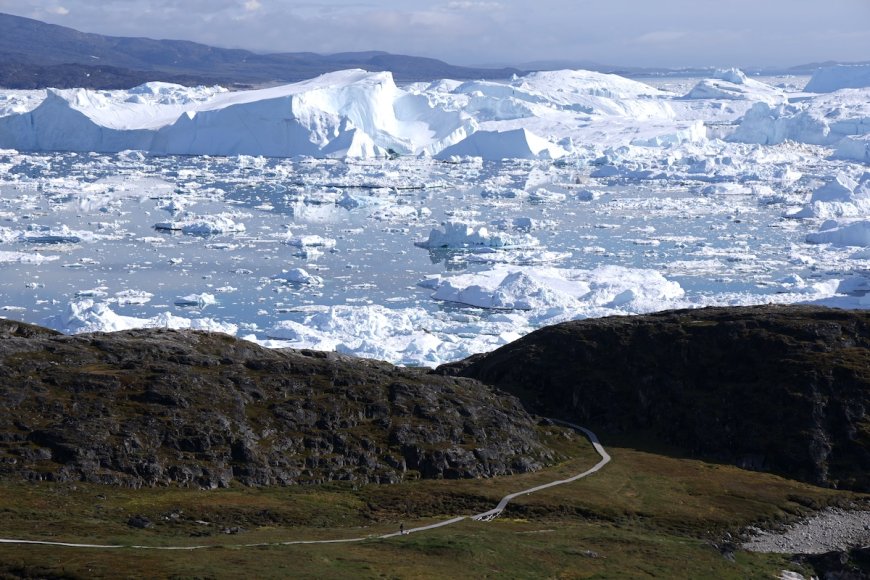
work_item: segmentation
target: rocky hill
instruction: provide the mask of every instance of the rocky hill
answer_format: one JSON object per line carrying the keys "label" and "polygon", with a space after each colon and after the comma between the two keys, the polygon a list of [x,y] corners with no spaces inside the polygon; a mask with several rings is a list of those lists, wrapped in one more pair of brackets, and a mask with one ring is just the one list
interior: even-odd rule
{"label": "rocky hill", "polygon": [[603,435],[619,433],[642,435],[679,447],[693,455],[730,462],[753,469],[769,470],[818,484],[870,491],[870,312],[794,306],[761,306],[744,308],[714,308],[576,321],[541,329],[494,352],[445,367],[441,371],[463,374],[518,395],[531,411],[592,425]]}
{"label": "rocky hill", "polygon": [[270,350],[224,335],[191,331],[143,330],[69,337],[37,327],[0,319],[0,474],[21,475],[31,479],[80,480],[135,486],[174,484],[207,487],[227,486],[233,481],[251,485],[314,483],[332,480],[364,482],[394,482],[410,478],[454,478],[483,477],[531,471],[554,458],[538,438],[535,423],[515,398],[468,379],[444,377],[425,370],[395,368],[389,364],[315,352]]}

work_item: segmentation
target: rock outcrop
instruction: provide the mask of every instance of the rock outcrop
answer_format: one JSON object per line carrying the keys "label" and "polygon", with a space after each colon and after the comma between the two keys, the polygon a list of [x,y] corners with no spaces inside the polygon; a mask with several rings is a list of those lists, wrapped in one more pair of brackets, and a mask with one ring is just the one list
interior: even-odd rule
{"label": "rock outcrop", "polygon": [[270,350],[225,335],[191,331],[149,330],[70,336],[24,324],[0,319],[0,474],[55,480],[80,480],[135,486],[145,485],[226,486],[234,482],[250,485],[310,483],[338,480],[361,482],[395,482],[409,478],[456,478],[483,477],[531,471],[554,458],[539,438],[534,422],[515,398],[469,379],[445,377],[422,369],[403,369],[384,363],[310,351]]}
{"label": "rock outcrop", "polygon": [[444,367],[441,371],[472,377],[519,396],[531,411],[594,426],[606,441],[607,433],[652,433],[656,438],[698,456],[731,462],[747,468],[768,470],[817,484],[870,491],[870,312],[795,306],[760,306],[741,308],[715,308],[666,312],[650,315],[573,321],[538,330],[489,354]]}

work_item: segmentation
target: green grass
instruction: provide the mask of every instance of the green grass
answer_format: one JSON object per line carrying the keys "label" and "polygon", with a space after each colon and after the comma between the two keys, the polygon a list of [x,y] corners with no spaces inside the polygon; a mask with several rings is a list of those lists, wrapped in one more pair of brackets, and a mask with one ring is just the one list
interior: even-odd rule
{"label": "green grass", "polygon": [[[0,545],[0,577],[110,577],[412,578],[416,577],[537,578],[766,578],[791,565],[785,557],[737,552],[733,561],[726,559],[715,546],[727,531],[733,533],[749,523],[779,523],[816,507],[866,499],[859,495],[814,487],[774,476],[701,461],[640,452],[627,447],[608,447],[614,459],[600,472],[586,479],[516,499],[499,520],[489,523],[469,521],[429,532],[356,544],[276,546],[240,549],[237,544],[365,536],[397,530],[400,521],[408,528],[458,515],[469,515],[491,508],[504,494],[572,475],[593,465],[599,459],[579,435],[567,439],[555,429],[551,441],[569,460],[538,473],[487,480],[417,481],[391,486],[337,484],[264,489],[236,488],[208,491],[172,488],[127,489],[81,484],[28,483],[0,480],[0,537],[115,544],[224,546],[199,551],[103,550]],[[150,529],[135,529],[126,524],[131,515],[145,515],[155,523]],[[223,528],[243,527],[237,534],[222,533]]]}

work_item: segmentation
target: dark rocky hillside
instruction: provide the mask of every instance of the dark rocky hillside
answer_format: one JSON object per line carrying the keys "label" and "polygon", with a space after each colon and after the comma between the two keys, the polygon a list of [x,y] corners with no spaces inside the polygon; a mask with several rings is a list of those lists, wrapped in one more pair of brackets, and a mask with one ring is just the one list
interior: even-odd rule
{"label": "dark rocky hillside", "polygon": [[212,487],[238,482],[251,485],[314,483],[337,479],[361,482],[394,482],[413,477],[444,478],[485,477],[534,470],[554,457],[538,438],[534,422],[515,398],[468,379],[445,377],[426,370],[402,369],[383,363],[314,352],[269,350],[225,335],[191,331],[145,330],[69,337],[30,325],[0,319],[0,473],[36,479],[81,480],[137,486],[173,484]]}
{"label": "dark rocky hillside", "polygon": [[870,312],[793,306],[763,306],[743,308],[717,308],[667,312],[651,315],[575,321],[541,329],[494,352],[442,368],[443,372],[461,373],[518,395],[531,411],[594,425],[606,440],[607,433],[646,434],[699,456],[731,462],[748,468],[769,470],[818,484],[870,491]]}
{"label": "dark rocky hillside", "polygon": [[243,85],[301,81],[328,72],[359,67],[371,71],[391,71],[398,82],[449,79],[507,78],[522,71],[511,68],[490,69],[455,66],[435,59],[386,53],[377,51],[323,55],[308,52],[294,53],[260,54],[244,50],[219,48],[187,41],[107,36],[80,32],[73,29],[0,12],[0,87],[23,89],[52,87],[56,88],[85,87],[103,89],[128,88],[149,81],[175,82],[181,84],[208,84]]}

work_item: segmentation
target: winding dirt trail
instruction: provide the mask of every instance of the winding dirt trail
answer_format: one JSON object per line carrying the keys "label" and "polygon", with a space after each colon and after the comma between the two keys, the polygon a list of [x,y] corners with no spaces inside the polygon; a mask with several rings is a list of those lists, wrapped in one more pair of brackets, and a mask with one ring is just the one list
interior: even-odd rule
{"label": "winding dirt trail", "polygon": [[593,432],[581,426],[564,421],[552,420],[557,424],[575,429],[586,436],[601,459],[597,464],[585,471],[569,478],[551,482],[506,495],[499,502],[494,509],[470,516],[461,516],[433,524],[403,530],[391,533],[361,537],[327,540],[302,540],[278,542],[239,544],[181,546],[111,545],[0,538],[0,544],[41,545],[75,548],[104,549],[130,549],[187,551],[218,548],[236,548],[316,544],[332,544],[351,543],[393,538],[402,535],[421,532],[451,525],[468,519],[486,522],[491,521],[500,515],[510,501],[520,496],[527,495],[549,488],[573,482],[597,472],[611,461],[611,457],[601,444]]}

